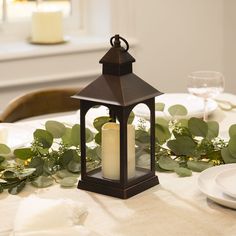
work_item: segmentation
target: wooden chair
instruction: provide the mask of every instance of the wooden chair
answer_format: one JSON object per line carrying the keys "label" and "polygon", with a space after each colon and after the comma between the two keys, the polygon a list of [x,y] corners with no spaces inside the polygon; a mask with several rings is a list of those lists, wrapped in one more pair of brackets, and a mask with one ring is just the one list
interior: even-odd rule
{"label": "wooden chair", "polygon": [[73,96],[83,88],[59,88],[40,90],[30,92],[17,98],[10,102],[4,111],[0,115],[0,122],[14,122],[26,118],[47,114],[53,113],[71,111],[80,109],[80,101],[77,99],[71,98],[72,94]]}

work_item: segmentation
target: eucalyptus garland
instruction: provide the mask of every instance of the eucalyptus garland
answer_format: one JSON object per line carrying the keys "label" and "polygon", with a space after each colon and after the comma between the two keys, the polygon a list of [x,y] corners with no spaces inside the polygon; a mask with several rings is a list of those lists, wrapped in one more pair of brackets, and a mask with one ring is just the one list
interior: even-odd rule
{"label": "eucalyptus garland", "polygon": [[[4,144],[0,144],[0,193],[6,189],[11,194],[17,194],[29,183],[36,187],[41,188],[47,187],[51,185],[55,182],[60,184],[63,188],[76,186],[80,172],[80,125],[76,124],[71,127],[60,122],[50,120],[45,123],[45,129],[36,129],[33,134],[33,140],[30,146],[16,149],[12,152],[10,148]],[[155,149],[156,171],[164,171],[173,172],[182,177],[187,176],[191,176],[193,171],[199,172],[207,168],[217,165],[228,163],[236,163],[236,124],[229,127],[229,140],[224,140],[219,137],[219,124],[215,121],[210,121],[206,122],[199,118],[182,119],[187,113],[187,109],[179,104],[169,107],[168,111],[170,116],[168,119],[160,118],[156,118],[155,131],[156,145]],[[91,170],[101,166],[101,127],[111,119],[107,116],[98,117],[94,120],[92,129],[86,128],[86,142],[87,168]],[[136,122],[135,131],[136,147],[136,165],[144,166],[149,164],[150,142],[150,136],[149,127],[146,120],[135,117],[132,112],[128,123]],[[156,111],[163,111],[165,106],[163,103],[156,103]]]}

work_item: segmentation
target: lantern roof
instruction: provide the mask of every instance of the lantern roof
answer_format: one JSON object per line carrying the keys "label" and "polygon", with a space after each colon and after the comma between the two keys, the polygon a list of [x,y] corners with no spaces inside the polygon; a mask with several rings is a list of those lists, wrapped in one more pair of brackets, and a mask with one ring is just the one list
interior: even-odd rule
{"label": "lantern roof", "polygon": [[[129,46],[127,41],[118,35],[116,35],[110,39],[112,47],[99,62],[103,64],[103,74],[83,89],[77,94],[72,97],[76,98],[91,101],[121,106],[126,106],[131,105],[162,94],[162,93],[144,81],[132,72],[132,64],[135,60],[128,52]],[[120,44],[120,38],[124,41],[126,45],[126,49],[122,48]],[[114,43],[113,43],[112,39],[115,39]]]}
{"label": "lantern roof", "polygon": [[[128,53],[129,45],[127,41],[118,35],[115,35],[115,36],[111,38],[110,43],[112,46],[108,52],[100,59],[99,63],[103,64],[107,63],[112,64],[122,64],[135,62],[135,59]],[[121,39],[125,42],[126,46],[126,49],[121,46],[121,44],[120,39]],[[112,41],[114,38],[114,42]]]}
{"label": "lantern roof", "polygon": [[143,101],[145,100],[163,94],[151,86],[133,73],[118,77],[109,75],[102,75],[95,80],[73,97],[80,99],[116,105],[122,106],[126,106]]}

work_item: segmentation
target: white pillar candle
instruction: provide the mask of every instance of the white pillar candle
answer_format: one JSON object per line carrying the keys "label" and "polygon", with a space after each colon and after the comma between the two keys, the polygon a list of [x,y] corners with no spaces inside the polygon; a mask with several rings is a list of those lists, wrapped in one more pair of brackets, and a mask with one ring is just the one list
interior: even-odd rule
{"label": "white pillar candle", "polygon": [[62,12],[60,11],[55,11],[51,10],[49,11],[43,10],[39,10],[34,12],[33,12],[32,16],[31,29],[31,41],[37,43],[58,43],[63,41],[63,21]]}
{"label": "white pillar candle", "polygon": [[[102,143],[101,147],[102,153],[102,173],[103,177],[108,179],[115,180],[119,180],[120,178],[120,125],[116,123],[110,122],[105,124],[104,124],[102,128]],[[135,129],[133,125],[128,125],[127,128],[127,162],[128,178],[131,178],[135,176]]]}
{"label": "white pillar candle", "polygon": [[0,143],[7,144],[7,141],[8,133],[6,128],[0,128]]}

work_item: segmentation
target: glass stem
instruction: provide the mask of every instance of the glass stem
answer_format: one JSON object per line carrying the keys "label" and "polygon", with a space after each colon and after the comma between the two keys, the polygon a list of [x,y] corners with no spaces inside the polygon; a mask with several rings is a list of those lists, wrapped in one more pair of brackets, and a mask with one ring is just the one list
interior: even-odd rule
{"label": "glass stem", "polygon": [[207,105],[208,99],[206,98],[204,98],[204,109],[203,120],[206,121],[207,121],[208,117],[207,113],[208,113],[207,109]]}

